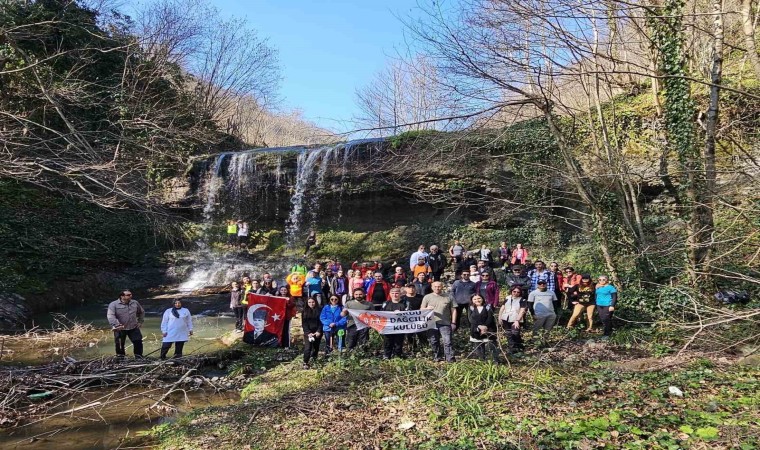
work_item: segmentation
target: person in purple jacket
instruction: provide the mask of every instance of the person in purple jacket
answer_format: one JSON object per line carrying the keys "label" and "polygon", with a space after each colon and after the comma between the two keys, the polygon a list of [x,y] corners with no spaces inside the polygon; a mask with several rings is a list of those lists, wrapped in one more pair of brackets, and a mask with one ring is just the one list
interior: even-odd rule
{"label": "person in purple jacket", "polygon": [[485,299],[485,303],[493,308],[497,308],[499,305],[499,288],[497,282],[493,279],[491,274],[487,272],[481,274],[481,277],[480,281],[475,283],[475,292]]}

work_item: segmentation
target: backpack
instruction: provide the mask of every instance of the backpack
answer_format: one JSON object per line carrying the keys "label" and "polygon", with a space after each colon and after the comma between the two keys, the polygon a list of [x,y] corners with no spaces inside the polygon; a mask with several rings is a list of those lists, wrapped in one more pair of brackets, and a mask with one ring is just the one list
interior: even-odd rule
{"label": "backpack", "polygon": [[750,296],[748,292],[744,291],[725,290],[717,292],[714,296],[718,302],[725,304],[747,304],[750,300]]}

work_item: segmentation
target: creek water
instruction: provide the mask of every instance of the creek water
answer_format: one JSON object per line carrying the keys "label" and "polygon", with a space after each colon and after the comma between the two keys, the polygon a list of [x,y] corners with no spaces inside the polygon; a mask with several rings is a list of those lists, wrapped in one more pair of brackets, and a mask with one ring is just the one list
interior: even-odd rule
{"label": "creek water", "polygon": [[[163,415],[148,412],[147,408],[169,388],[163,387],[151,392],[133,388],[135,396],[128,400],[103,406],[55,416],[39,422],[0,431],[0,449],[51,449],[61,450],[90,449],[110,449],[119,447],[126,436],[132,438],[160,423],[175,420],[177,416],[198,407],[229,404],[239,401],[239,393],[235,391],[217,392],[212,389],[183,391],[173,394],[166,400],[178,409]],[[5,341],[1,365],[6,366],[3,370],[12,370],[12,366],[33,366],[72,357],[78,360],[114,355],[113,336],[106,319],[107,301],[88,304],[66,311],[66,318],[81,324],[90,324],[96,329],[80,338],[80,348],[69,350],[52,345],[43,339],[33,342]],[[183,305],[193,313],[194,334],[185,346],[184,355],[207,353],[226,347],[221,338],[234,329],[234,318],[229,314],[227,295],[204,295],[184,298]],[[138,300],[147,312],[142,329],[144,340],[144,354],[150,358],[157,358],[161,342],[160,326],[162,314],[180,294],[171,294]],[[75,401],[59,407],[60,412],[86,404],[109,393],[108,386],[77,397]],[[44,330],[59,325],[49,313],[35,318],[35,323]],[[127,349],[128,358],[132,351],[131,344]],[[217,376],[225,373],[213,373],[206,376]]]}

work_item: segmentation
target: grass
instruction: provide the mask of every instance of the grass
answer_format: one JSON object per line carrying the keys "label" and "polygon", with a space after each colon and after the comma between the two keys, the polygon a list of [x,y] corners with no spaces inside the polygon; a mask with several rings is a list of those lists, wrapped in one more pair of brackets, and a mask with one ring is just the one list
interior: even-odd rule
{"label": "grass", "polygon": [[[373,357],[350,357],[317,362],[314,369],[301,370],[299,357],[253,377],[237,405],[196,411],[172,424],[155,428],[152,434],[159,449],[190,448],[239,449],[362,448],[402,449],[623,448],[685,449],[758,448],[759,372],[754,368],[716,363],[700,357],[675,368],[630,370],[623,364],[587,360],[573,361],[560,355],[559,362],[546,359],[548,353],[535,351],[501,365],[464,359],[454,364],[434,363],[425,358],[383,361]],[[553,352],[579,352],[574,342],[561,339]],[[612,360],[630,351],[607,343]],[[675,397],[667,392],[670,385],[683,390],[684,397]],[[456,342],[460,351],[466,347],[462,337]]]}

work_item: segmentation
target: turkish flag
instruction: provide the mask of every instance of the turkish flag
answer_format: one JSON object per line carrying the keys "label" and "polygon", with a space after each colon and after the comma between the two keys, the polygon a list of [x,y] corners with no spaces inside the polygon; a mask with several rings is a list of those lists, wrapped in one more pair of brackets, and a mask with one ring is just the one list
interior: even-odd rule
{"label": "turkish flag", "polygon": [[287,298],[249,293],[246,298],[248,303],[245,318],[243,341],[254,346],[267,347],[277,347],[280,345],[285,318]]}

